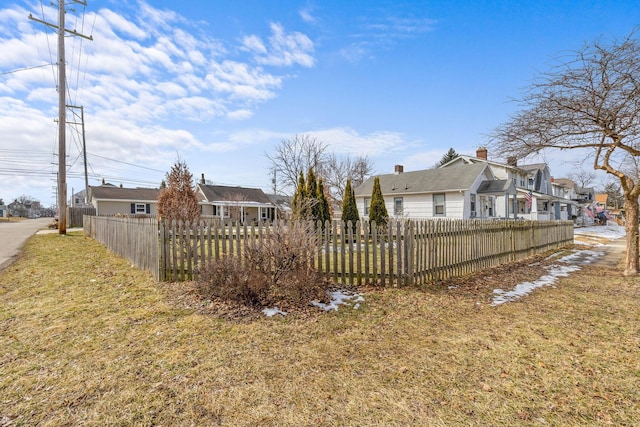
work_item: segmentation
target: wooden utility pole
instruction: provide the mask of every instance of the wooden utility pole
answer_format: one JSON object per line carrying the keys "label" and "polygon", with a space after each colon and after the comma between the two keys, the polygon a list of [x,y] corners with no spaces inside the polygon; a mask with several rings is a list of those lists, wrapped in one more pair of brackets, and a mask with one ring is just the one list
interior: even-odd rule
{"label": "wooden utility pole", "polygon": [[[59,147],[58,152],[58,183],[57,194],[58,216],[58,230],[60,235],[65,235],[67,227],[66,215],[67,205],[66,160],[66,77],[65,44],[64,37],[66,32],[91,40],[92,36],[85,36],[74,31],[65,29],[65,4],[64,0],[58,0],[58,26],[35,18],[30,14],[28,18],[57,29],[58,39],[58,57],[57,61],[58,67],[58,143]],[[86,2],[79,0],[71,0],[72,2],[86,6]]]}

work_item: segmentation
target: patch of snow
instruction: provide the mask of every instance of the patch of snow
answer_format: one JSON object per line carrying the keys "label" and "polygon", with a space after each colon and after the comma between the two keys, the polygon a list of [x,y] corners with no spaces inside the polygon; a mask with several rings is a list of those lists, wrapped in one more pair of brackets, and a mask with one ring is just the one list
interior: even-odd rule
{"label": "patch of snow", "polygon": [[322,309],[326,311],[334,310],[338,311],[338,306],[342,304],[345,305],[353,304],[353,309],[357,309],[360,307],[360,303],[364,302],[364,298],[359,294],[346,291],[336,291],[327,293],[330,297],[330,302],[327,304],[322,303],[317,300],[313,300],[311,304]]}
{"label": "patch of snow", "polygon": [[261,311],[268,317],[271,317],[277,314],[282,314],[280,315],[286,316],[287,314],[288,313],[281,310],[276,306],[277,307],[271,308],[266,308]]}
{"label": "patch of snow", "polygon": [[574,235],[593,236],[610,239],[612,240],[624,237],[626,233],[625,227],[614,224],[609,225],[601,226],[579,227],[574,229]]}
{"label": "patch of snow", "polygon": [[495,296],[491,305],[496,306],[508,302],[514,301],[530,293],[534,290],[541,287],[553,285],[559,277],[566,277],[570,273],[580,269],[582,265],[593,263],[596,259],[604,254],[604,252],[588,250],[575,251],[559,259],[558,262],[565,265],[555,264],[545,267],[547,274],[532,282],[525,282],[518,284],[512,291],[507,291],[500,289],[494,289]]}

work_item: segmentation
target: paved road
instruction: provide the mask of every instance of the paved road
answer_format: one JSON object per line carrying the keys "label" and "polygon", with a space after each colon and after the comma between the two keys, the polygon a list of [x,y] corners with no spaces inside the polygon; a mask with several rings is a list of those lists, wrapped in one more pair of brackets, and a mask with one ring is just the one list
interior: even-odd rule
{"label": "paved road", "polygon": [[29,219],[21,221],[11,222],[0,222],[0,270],[4,269],[14,262],[26,240],[34,234],[40,229],[46,228],[52,222],[52,218],[41,218],[37,219]]}

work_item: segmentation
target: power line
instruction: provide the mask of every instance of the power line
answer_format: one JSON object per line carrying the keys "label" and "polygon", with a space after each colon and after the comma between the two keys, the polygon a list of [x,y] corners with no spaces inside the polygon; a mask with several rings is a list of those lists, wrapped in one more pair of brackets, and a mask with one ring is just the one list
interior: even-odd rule
{"label": "power line", "polygon": [[44,64],[35,66],[22,68],[9,71],[5,72],[0,72],[0,75],[7,75],[16,73],[24,71],[27,71],[40,68],[56,65],[53,63],[47,63],[49,64]]}

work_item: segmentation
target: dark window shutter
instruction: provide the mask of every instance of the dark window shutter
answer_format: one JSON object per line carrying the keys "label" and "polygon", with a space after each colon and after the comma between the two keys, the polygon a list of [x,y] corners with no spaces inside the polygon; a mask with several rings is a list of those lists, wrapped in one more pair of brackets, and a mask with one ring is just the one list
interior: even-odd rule
{"label": "dark window shutter", "polygon": [[132,214],[135,214],[136,213],[135,208],[135,203],[131,203],[131,204],[130,207],[131,205],[130,211],[131,209],[130,213]]}
{"label": "dark window shutter", "polygon": [[150,214],[151,213],[150,210],[150,204],[147,203],[146,206],[146,214]]}

